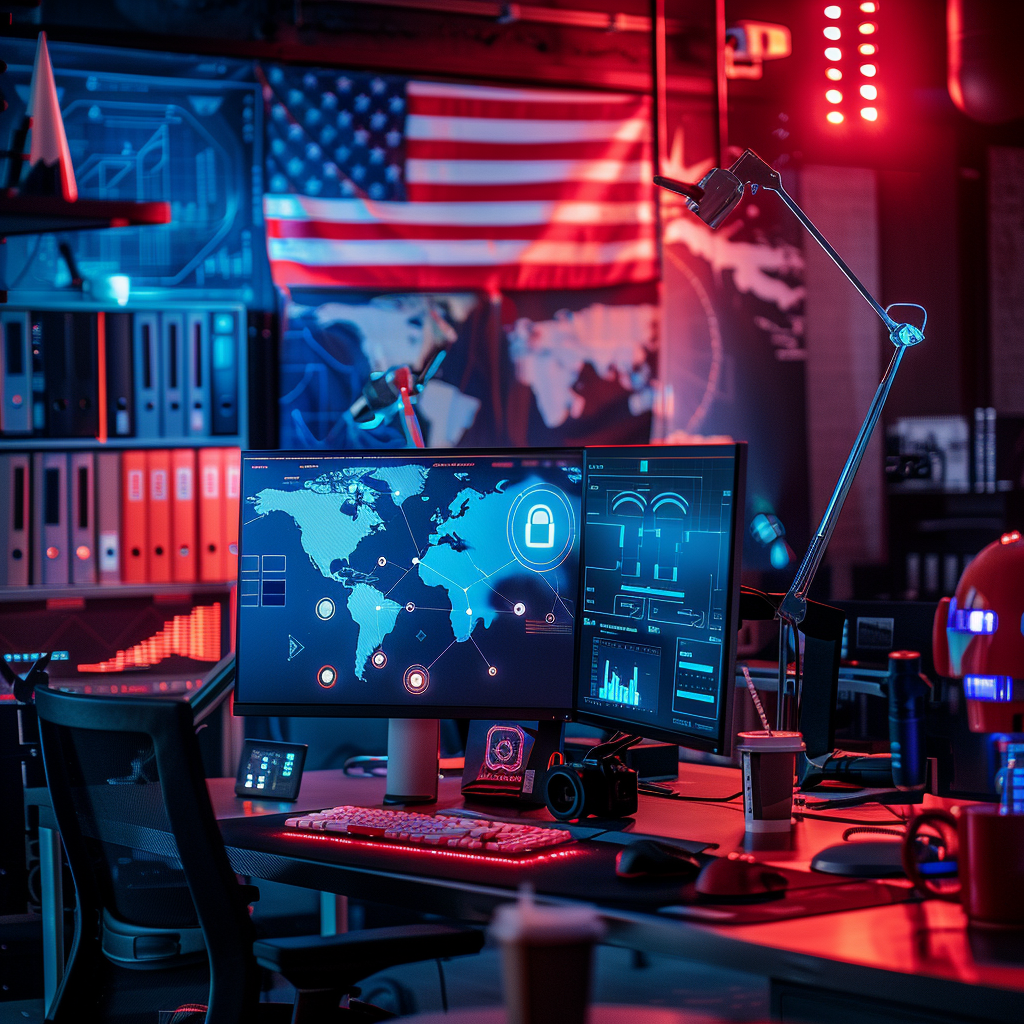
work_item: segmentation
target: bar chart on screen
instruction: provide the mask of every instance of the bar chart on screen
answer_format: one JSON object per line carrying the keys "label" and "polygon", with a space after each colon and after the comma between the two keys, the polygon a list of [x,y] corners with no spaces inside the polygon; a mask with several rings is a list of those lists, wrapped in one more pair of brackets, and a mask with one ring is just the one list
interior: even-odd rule
{"label": "bar chart on screen", "polygon": [[658,683],[660,670],[660,650],[656,648],[598,637],[592,646],[591,696],[601,700],[628,706],[643,711],[657,712]]}

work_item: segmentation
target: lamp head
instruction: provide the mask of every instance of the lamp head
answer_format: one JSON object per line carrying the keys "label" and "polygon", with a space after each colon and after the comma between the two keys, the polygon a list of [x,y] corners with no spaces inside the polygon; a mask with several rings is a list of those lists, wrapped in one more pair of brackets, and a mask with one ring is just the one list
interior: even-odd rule
{"label": "lamp head", "polygon": [[654,183],[685,197],[687,208],[713,229],[717,229],[742,198],[744,191],[744,183],[727,168],[714,168],[695,185],[681,182],[661,176],[655,176]]}

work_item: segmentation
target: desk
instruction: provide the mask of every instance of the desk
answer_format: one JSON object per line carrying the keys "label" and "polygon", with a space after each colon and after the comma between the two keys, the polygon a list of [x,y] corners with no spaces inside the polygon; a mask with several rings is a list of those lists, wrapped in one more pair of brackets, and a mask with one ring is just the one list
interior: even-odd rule
{"label": "desk", "polygon": [[[649,909],[639,911],[617,899],[595,899],[609,928],[608,943],[648,952],[658,952],[771,978],[782,1013],[789,1004],[816,1004],[821,1018],[863,1020],[873,1000],[886,1005],[871,1021],[1021,1021],[1024,1016],[1024,953],[1014,966],[1003,966],[983,955],[967,930],[959,906],[939,901],[898,904],[756,925],[710,925],[679,922]],[[233,868],[242,874],[479,922],[487,921],[496,905],[509,899],[530,869],[492,870],[485,881],[454,871],[426,874],[407,862],[400,869],[383,854],[369,861],[365,853],[347,863],[334,852],[327,859],[299,838],[292,849],[287,838],[260,842],[246,820],[263,815],[316,809],[343,803],[378,805],[385,793],[384,779],[349,779],[340,772],[306,772],[297,803],[289,805],[236,798],[233,779],[210,779],[209,787]],[[743,817],[739,804],[683,803],[643,796],[631,831],[718,843],[718,854],[744,847]],[[778,866],[807,868],[814,851],[841,840],[843,825],[808,819],[796,825],[789,848],[757,851],[759,859]],[[688,795],[726,795],[740,790],[738,770],[682,765],[677,790]],[[437,808],[462,807],[459,777],[441,780]],[[846,1016],[821,1009],[832,996],[838,1000],[857,1000],[861,1005]],[[877,807],[837,813],[882,822],[892,816]],[[547,817],[539,809],[522,816]]]}

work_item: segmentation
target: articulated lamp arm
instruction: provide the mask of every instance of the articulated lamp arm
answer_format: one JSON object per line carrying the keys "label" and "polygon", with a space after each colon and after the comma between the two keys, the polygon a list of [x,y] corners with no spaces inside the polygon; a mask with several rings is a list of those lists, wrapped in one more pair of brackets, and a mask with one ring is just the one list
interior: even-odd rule
{"label": "articulated lamp arm", "polygon": [[[752,195],[761,188],[775,192],[884,323],[895,350],[869,407],[818,527],[789,589],[777,611],[781,626],[780,646],[780,712],[785,687],[786,635],[788,625],[796,628],[806,615],[808,594],[906,350],[923,341],[927,314],[921,305],[899,303],[883,308],[783,187],[779,173],[748,148],[729,169],[714,168],[696,186],[657,176],[654,183],[685,196],[687,207],[712,228],[716,229],[740,201],[748,185]],[[888,311],[898,307],[919,309],[924,314],[921,327],[894,320]]]}

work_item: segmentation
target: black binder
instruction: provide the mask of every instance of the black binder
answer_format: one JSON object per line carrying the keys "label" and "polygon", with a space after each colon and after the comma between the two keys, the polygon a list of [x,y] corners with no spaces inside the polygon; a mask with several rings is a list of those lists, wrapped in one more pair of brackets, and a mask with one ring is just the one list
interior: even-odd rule
{"label": "black binder", "polygon": [[107,397],[107,428],[109,437],[130,437],[135,435],[135,426],[132,337],[132,314],[124,312],[110,312],[105,315]]}

